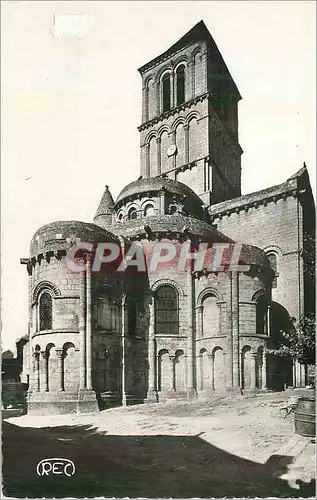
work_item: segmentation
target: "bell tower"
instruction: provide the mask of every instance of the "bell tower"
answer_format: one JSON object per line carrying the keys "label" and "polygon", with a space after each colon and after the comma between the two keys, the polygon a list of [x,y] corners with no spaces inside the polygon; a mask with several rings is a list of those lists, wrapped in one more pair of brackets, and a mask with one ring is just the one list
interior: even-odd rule
{"label": "bell tower", "polygon": [[213,203],[241,196],[241,158],[242,150],[238,141],[238,101],[242,98],[214,41],[202,20],[169,49],[139,69],[142,79],[142,122],[138,129],[140,133],[141,165],[141,172],[142,177],[166,176],[184,183],[193,189],[209,207]]}

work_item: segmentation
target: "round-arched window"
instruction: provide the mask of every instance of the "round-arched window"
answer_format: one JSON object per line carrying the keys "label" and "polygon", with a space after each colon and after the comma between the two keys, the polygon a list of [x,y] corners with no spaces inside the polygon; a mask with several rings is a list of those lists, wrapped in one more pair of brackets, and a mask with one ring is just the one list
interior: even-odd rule
{"label": "round-arched window", "polygon": [[144,216],[151,216],[155,215],[155,210],[153,205],[151,204],[147,204],[144,208]]}
{"label": "round-arched window", "polygon": [[157,289],[155,297],[155,315],[156,333],[168,335],[173,334],[178,334],[179,329],[178,306],[178,294],[176,290],[172,286],[168,285],[162,285]]}
{"label": "round-arched window", "polygon": [[43,291],[41,295],[40,294],[39,305],[39,327],[40,331],[47,330],[51,330],[52,328],[52,298],[51,294],[47,291]]}
{"label": "round-arched window", "polygon": [[136,219],[137,217],[137,212],[136,207],[135,209],[134,207],[130,209],[128,213],[128,219],[131,220]]}

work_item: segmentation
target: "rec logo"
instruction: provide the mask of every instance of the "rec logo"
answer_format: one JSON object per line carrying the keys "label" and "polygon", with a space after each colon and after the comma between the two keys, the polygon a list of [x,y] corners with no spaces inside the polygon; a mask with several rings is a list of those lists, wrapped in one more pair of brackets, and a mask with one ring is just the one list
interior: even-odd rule
{"label": "rec logo", "polygon": [[36,471],[39,476],[60,475],[73,476],[75,472],[75,464],[71,460],[63,458],[47,458],[40,461],[37,466]]}

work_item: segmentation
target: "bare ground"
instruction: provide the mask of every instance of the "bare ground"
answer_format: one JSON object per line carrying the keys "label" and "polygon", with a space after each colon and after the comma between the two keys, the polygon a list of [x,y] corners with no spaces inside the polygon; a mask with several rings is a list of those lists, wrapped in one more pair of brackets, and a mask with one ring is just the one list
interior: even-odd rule
{"label": "bare ground", "polygon": [[[307,495],[294,486],[297,478],[309,482],[314,476],[314,460],[295,472],[292,483],[286,480],[287,473],[294,457],[286,455],[279,456],[279,452],[294,436],[294,414],[284,418],[285,412],[280,409],[286,406],[292,396],[307,393],[305,389],[279,393],[264,393],[248,396],[218,395],[209,400],[175,401],[163,404],[149,404],[106,410],[95,415],[40,417],[21,417],[8,419],[8,429],[4,429],[4,469],[5,485],[8,493],[18,496],[27,491],[29,498],[53,492],[56,497],[65,496],[65,487],[71,496],[115,496],[172,497],[273,496],[282,497],[310,496],[314,494],[307,488]],[[77,472],[72,478],[40,478],[35,475],[37,461],[49,456],[72,458],[76,464]]]}

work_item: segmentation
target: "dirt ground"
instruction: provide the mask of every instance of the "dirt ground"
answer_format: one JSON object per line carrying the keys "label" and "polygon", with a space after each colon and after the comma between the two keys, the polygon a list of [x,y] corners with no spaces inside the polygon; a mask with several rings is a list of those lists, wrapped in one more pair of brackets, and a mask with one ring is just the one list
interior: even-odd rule
{"label": "dirt ground", "polygon": [[[106,410],[95,415],[36,417],[25,416],[8,419],[4,424],[3,469],[6,496],[33,497],[53,492],[55,497],[72,496],[188,497],[257,496],[297,497],[314,495],[308,488],[305,494],[284,478],[294,457],[279,454],[279,450],[287,448],[287,443],[294,435],[294,413],[284,418],[285,412],[281,409],[289,403],[291,397],[307,394],[307,390],[289,390],[282,393],[261,393],[253,395],[218,395],[209,400],[176,401],[160,404],[142,405]],[[35,471],[37,463],[45,457],[62,457],[72,459],[76,465],[76,474],[70,478],[39,478]],[[299,476],[294,478],[309,481],[314,478],[314,460],[310,466],[296,472]]]}

